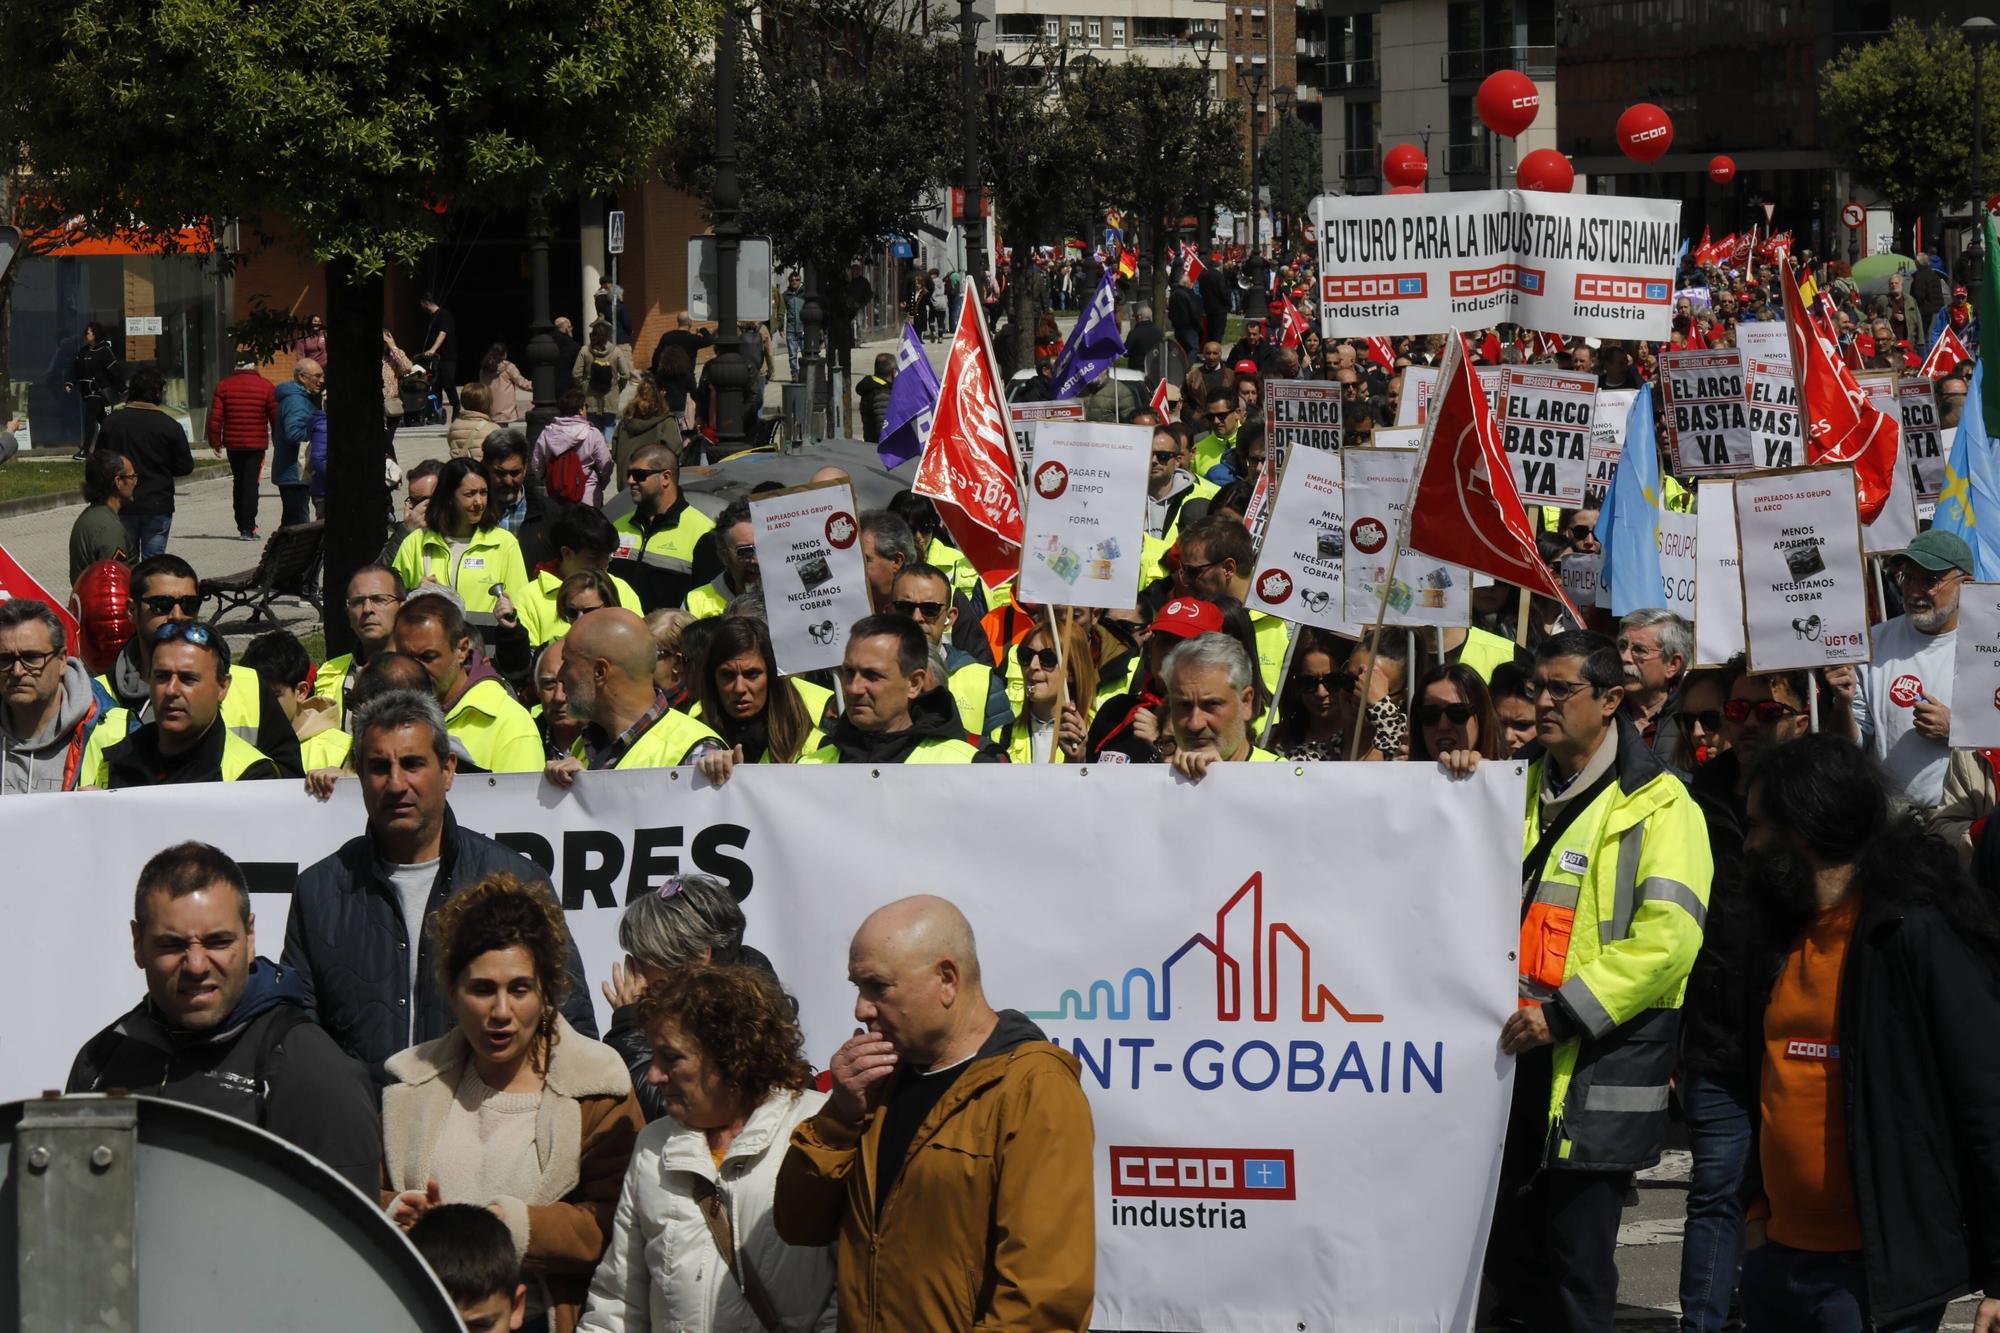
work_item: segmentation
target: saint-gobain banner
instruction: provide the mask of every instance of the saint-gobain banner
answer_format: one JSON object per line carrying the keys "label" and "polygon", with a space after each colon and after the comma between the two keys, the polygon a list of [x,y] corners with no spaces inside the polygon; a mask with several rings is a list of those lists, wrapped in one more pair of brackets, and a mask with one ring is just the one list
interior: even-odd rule
{"label": "saint-gobain banner", "polygon": [[1508,323],[1571,337],[1668,339],[1670,333],[1675,267],[1680,241],[1680,201],[1597,195],[1563,195],[1515,189],[1397,196],[1320,196],[1312,209],[1319,239],[1321,332],[1329,337],[1430,333],[1452,328],[1470,330]]}
{"label": "saint-gobain banner", "polygon": [[[1429,765],[1223,765],[1194,787],[1161,768],[742,768],[719,790],[683,770],[588,774],[566,795],[527,775],[459,779],[451,794],[458,819],[551,865],[595,993],[614,959],[620,907],[674,871],[715,872],[743,895],[751,943],[765,951],[798,1001],[809,1057],[821,1068],[854,1027],[846,943],[867,912],[903,894],[939,892],[959,903],[974,927],[990,1000],[1025,1012],[1078,1060],[1093,1112],[1098,1265],[1095,1328],[1160,1330],[1469,1329],[1497,1175],[1513,1067],[1496,1038],[1514,1003],[1522,765],[1504,761],[1454,783]],[[4,973],[0,1098],[61,1086],[77,1047],[142,994],[127,927],[138,869],[155,850],[189,837],[213,841],[251,869],[260,953],[279,956],[292,876],[364,828],[352,782],[322,806],[285,782],[17,798],[0,802],[0,833],[13,856],[14,929],[35,943]],[[993,827],[1037,829],[1035,847],[1010,858],[912,855],[908,829],[952,829],[971,811]],[[1243,838],[1188,837],[1195,828],[1255,830]]]}

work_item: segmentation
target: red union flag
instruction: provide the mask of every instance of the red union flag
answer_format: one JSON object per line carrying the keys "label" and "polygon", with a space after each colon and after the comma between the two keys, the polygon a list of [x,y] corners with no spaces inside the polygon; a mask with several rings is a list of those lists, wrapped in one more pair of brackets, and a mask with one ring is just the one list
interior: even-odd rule
{"label": "red union flag", "polygon": [[1562,335],[1538,331],[1535,335],[1534,359],[1551,358],[1565,351],[1566,343]]}
{"label": "red union flag", "polygon": [[1273,313],[1280,318],[1280,345],[1286,347],[1297,347],[1309,328],[1308,322],[1290,301],[1281,299],[1273,303]]}
{"label": "red union flag", "polygon": [[1716,248],[1712,241],[1710,228],[1705,224],[1700,242],[1694,247],[1693,256],[1697,266],[1708,267],[1714,265]]}
{"label": "red union flag", "polygon": [[1898,457],[1900,424],[1876,408],[1821,327],[1808,313],[1788,254],[1778,255],[1786,312],[1786,324],[1810,463],[1853,463],[1861,522],[1874,523],[1889,497]]}
{"label": "red union flag", "polygon": [[1534,529],[1522,507],[1492,409],[1457,336],[1446,338],[1445,358],[1429,408],[1400,543],[1413,552],[1466,567],[1559,601],[1582,623],[1559,582],[1540,556]]}
{"label": "red union flag", "polygon": [[1156,387],[1150,401],[1150,407],[1162,423],[1176,421],[1176,415],[1173,405],[1169,398],[1166,383],[1164,379]]}
{"label": "red union flag", "polygon": [[1395,356],[1393,347],[1387,338],[1379,336],[1371,336],[1366,339],[1369,358],[1381,366],[1384,370],[1393,372]]}
{"label": "red union flag", "polygon": [[81,651],[77,646],[81,640],[79,625],[68,609],[63,599],[53,596],[20,565],[4,548],[0,546],[0,602],[23,598],[39,600],[49,606],[63,624],[72,655]]}
{"label": "red union flag", "polygon": [[989,587],[1000,587],[1018,571],[1023,526],[1018,477],[1007,410],[980,300],[967,300],[944,368],[929,438],[913,483],[913,490],[934,500],[955,545],[968,557]]}
{"label": "red union flag", "polygon": [[1948,324],[1941,332],[1918,372],[1924,378],[1935,379],[1951,374],[1961,365],[1972,361],[1973,357]]}

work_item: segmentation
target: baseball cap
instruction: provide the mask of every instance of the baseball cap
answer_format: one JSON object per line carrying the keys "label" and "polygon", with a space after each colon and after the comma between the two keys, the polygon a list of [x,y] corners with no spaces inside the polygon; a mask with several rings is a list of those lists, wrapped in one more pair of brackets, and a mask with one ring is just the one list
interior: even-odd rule
{"label": "baseball cap", "polygon": [[1231,368],[1234,373],[1241,375],[1256,375],[1259,369],[1257,363],[1247,358],[1236,362]]}
{"label": "baseball cap", "polygon": [[1149,628],[1153,632],[1163,632],[1183,639],[1192,638],[1204,633],[1220,633],[1225,629],[1222,613],[1213,603],[1204,600],[1178,596],[1166,604],[1155,618]]}
{"label": "baseball cap", "polygon": [[1963,296],[1967,295],[1967,289],[1962,286],[1955,286],[1953,289],[1953,296]]}
{"label": "baseball cap", "polygon": [[1956,569],[1971,577],[1975,572],[1973,554],[1965,541],[1955,534],[1933,528],[1920,534],[1909,543],[1902,554],[1918,565],[1933,572],[1942,572],[1948,569]]}

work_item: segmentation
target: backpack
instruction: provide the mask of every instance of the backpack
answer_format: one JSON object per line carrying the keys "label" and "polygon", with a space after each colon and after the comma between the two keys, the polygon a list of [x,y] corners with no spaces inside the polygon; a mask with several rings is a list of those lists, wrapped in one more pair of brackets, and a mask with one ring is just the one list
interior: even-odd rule
{"label": "backpack", "polygon": [[588,376],[588,387],[593,394],[601,396],[610,392],[614,383],[615,367],[611,348],[607,348],[602,354],[592,350]]}
{"label": "backpack", "polygon": [[544,489],[549,496],[570,504],[581,503],[585,496],[586,474],[581,459],[581,444],[552,456],[546,466],[544,477]]}

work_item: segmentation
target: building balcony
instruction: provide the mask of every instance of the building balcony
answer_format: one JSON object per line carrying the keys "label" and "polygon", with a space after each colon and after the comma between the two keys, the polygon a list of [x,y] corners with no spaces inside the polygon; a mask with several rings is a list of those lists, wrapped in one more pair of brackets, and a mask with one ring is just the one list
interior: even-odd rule
{"label": "building balcony", "polygon": [[1383,188],[1380,172],[1379,148],[1372,146],[1343,149],[1335,154],[1334,167],[1346,194],[1379,194]]}
{"label": "building balcony", "polygon": [[1440,59],[1441,79],[1447,82],[1477,81],[1495,72],[1509,69],[1520,70],[1531,78],[1554,79],[1556,69],[1556,46],[1507,46],[1476,49],[1447,51]]}
{"label": "building balcony", "polygon": [[[1318,66],[1322,72],[1322,87],[1329,92],[1377,86],[1380,78],[1379,63],[1375,58],[1351,59],[1335,57],[1325,61]],[[1300,59],[1301,69],[1309,67],[1306,60]]]}

